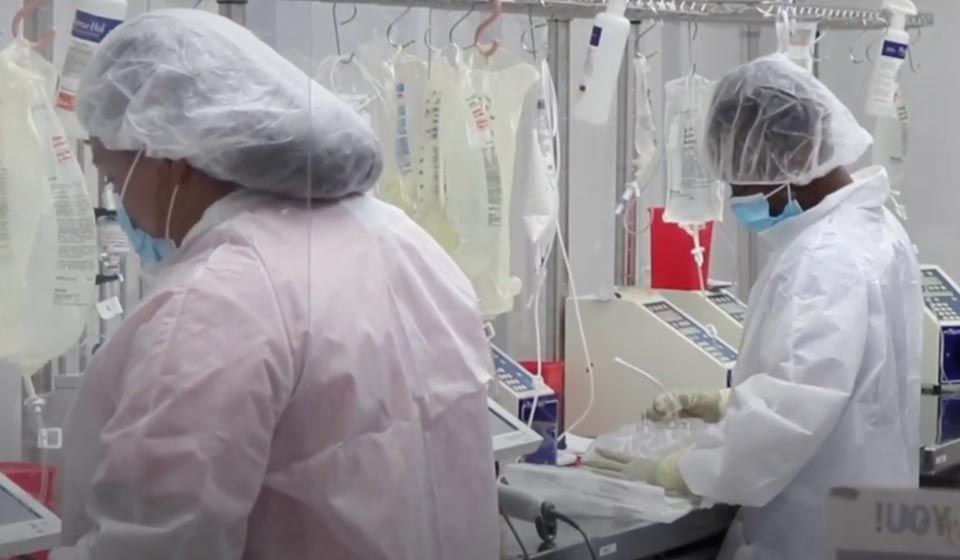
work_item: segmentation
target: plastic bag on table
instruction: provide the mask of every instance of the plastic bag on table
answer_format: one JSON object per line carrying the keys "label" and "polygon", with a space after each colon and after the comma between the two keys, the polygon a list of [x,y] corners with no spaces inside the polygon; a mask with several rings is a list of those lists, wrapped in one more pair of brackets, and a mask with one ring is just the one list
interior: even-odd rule
{"label": "plastic bag on table", "polygon": [[602,449],[605,455],[634,459],[640,458],[659,461],[677,451],[690,448],[711,426],[699,419],[683,419],[670,422],[648,422],[626,425],[612,433],[603,435],[596,438],[587,453],[588,456],[598,453],[598,448]]}
{"label": "plastic bag on table", "polygon": [[18,40],[0,53],[0,216],[0,357],[17,363],[24,372],[32,373],[45,362],[69,350],[82,335],[95,299],[95,280],[97,269],[97,236],[95,219],[81,169],[52,105],[51,65],[33,52],[25,42]]}
{"label": "plastic bag on table", "polygon": [[723,183],[714,179],[706,166],[700,147],[700,139],[703,135],[706,116],[716,83],[699,75],[693,74],[669,82],[665,85],[666,105],[665,113],[667,178],[667,188],[664,221],[684,225],[700,225],[712,221],[723,221]]}
{"label": "plastic bag on table", "polygon": [[670,523],[682,517],[698,506],[697,499],[668,495],[663,489],[649,484],[615,479],[578,468],[558,467],[524,464],[509,464],[504,469],[502,478],[508,483],[551,502],[562,512],[568,515],[634,521],[645,521],[653,523]]}

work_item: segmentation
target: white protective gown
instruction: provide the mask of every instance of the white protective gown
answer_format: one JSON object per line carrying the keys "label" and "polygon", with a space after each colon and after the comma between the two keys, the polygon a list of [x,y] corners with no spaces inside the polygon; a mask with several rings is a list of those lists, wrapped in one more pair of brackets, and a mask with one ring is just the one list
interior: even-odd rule
{"label": "white protective gown", "polygon": [[54,559],[137,560],[304,560],[309,559],[406,560],[496,559],[499,534],[485,384],[493,364],[472,287],[445,252],[399,210],[364,195],[306,210],[304,202],[280,201],[241,191],[212,206],[159,276],[154,290],[91,361],[67,426],[63,521],[65,548],[57,550]]}
{"label": "white protective gown", "polygon": [[680,463],[680,471],[692,492],[714,500],[744,506],[725,543],[720,559],[813,560],[825,557],[825,502],[831,488],[841,486],[868,487],[917,487],[919,473],[919,414],[922,313],[920,274],[914,248],[899,222],[883,205],[890,193],[885,170],[874,166],[855,175],[852,184],[828,196],[819,205],[760,234],[775,251],[751,292],[743,342],[734,374],[731,402],[723,420]]}

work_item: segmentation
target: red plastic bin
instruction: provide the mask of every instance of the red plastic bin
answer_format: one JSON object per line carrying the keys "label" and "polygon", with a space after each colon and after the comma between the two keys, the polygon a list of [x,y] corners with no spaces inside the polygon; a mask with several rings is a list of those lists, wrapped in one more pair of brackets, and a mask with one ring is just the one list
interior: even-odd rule
{"label": "red plastic bin", "polygon": [[[544,383],[553,390],[556,395],[560,410],[559,427],[559,431],[562,432],[564,427],[563,405],[565,365],[563,361],[542,362],[542,372]],[[519,361],[520,365],[532,373],[537,374],[537,361]]]}
{"label": "red plastic bin", "polygon": [[[0,462],[0,472],[25,491],[39,500],[44,474],[47,479],[47,496],[44,504],[50,511],[55,511],[54,490],[57,477],[57,469],[52,466],[45,466],[39,463],[21,462]],[[48,556],[47,552],[36,552],[29,556],[38,560],[47,560]]]}

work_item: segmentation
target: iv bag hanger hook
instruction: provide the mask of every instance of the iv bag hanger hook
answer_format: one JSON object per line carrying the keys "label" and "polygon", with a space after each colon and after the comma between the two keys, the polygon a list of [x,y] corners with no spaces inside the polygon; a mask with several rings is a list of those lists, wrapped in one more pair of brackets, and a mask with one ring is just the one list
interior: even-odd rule
{"label": "iv bag hanger hook", "polygon": [[33,0],[19,9],[12,18],[11,27],[13,36],[24,39],[34,50],[43,50],[52,46],[56,37],[56,33],[55,29],[51,29],[43,36],[34,41],[26,40],[23,34],[24,19],[40,10],[48,0]]}
{"label": "iv bag hanger hook", "polygon": [[853,64],[860,65],[868,60],[865,58],[858,58],[855,52],[858,43],[869,33],[868,22],[865,16],[862,20],[865,29],[860,33],[850,45],[848,51],[849,59]]}
{"label": "iv bag hanger hook", "polygon": [[[654,20],[650,26],[645,29],[643,29],[638,33],[634,43],[634,57],[643,57],[649,59],[653,58],[662,52],[659,48],[649,54],[645,54],[641,52],[640,46],[642,39],[654,29],[662,24],[663,20]],[[655,14],[657,14],[656,10],[653,10]]]}
{"label": "iv bag hanger hook", "polygon": [[694,47],[699,31],[699,22],[695,21],[688,21],[688,54],[690,58],[691,65],[689,75],[689,77],[693,77],[697,72],[697,66],[696,57],[694,51]]}
{"label": "iv bag hanger hook", "polygon": [[[539,62],[536,37],[537,30],[548,26],[547,22],[534,23],[533,14],[533,6],[531,5],[528,11],[528,25],[521,34],[520,40],[521,48],[533,57],[534,61]],[[530,46],[527,45],[527,37],[530,37]],[[545,6],[545,0],[540,0],[542,6]]]}
{"label": "iv bag hanger hook", "polygon": [[353,61],[356,53],[353,50],[347,57],[343,57],[340,33],[340,26],[348,24],[356,18],[358,14],[358,9],[356,5],[352,5],[353,11],[350,17],[349,16],[346,20],[340,21],[337,16],[337,12],[338,2],[333,2],[332,7],[332,21],[334,29],[336,51],[341,63],[347,64]]}
{"label": "iv bag hanger hook", "polygon": [[913,56],[913,48],[921,41],[922,37],[922,28],[917,28],[917,37],[915,41],[911,41],[909,46],[907,52],[908,61],[910,69],[914,74],[919,73],[922,65],[918,62],[915,63]]}
{"label": "iv bag hanger hook", "polygon": [[482,54],[486,57],[492,56],[498,49],[501,43],[499,38],[495,39],[488,45],[480,44],[481,35],[496,22],[500,17],[503,11],[501,0],[490,0],[492,7],[491,14],[483,21],[477,27],[474,34],[474,43]]}
{"label": "iv bag hanger hook", "polygon": [[412,1],[401,13],[400,15],[390,22],[386,29],[386,38],[388,43],[399,51],[408,47],[415,43],[415,39],[412,39],[403,43],[396,42],[393,38],[393,29],[400,21],[410,13],[413,7]]}
{"label": "iv bag hanger hook", "polygon": [[466,46],[462,46],[455,41],[454,34],[457,27],[474,13],[476,6],[478,2],[473,2],[470,6],[469,10],[462,16],[456,20],[450,28],[448,34],[449,46],[452,46],[458,50],[463,51],[472,48],[476,46],[476,42]]}

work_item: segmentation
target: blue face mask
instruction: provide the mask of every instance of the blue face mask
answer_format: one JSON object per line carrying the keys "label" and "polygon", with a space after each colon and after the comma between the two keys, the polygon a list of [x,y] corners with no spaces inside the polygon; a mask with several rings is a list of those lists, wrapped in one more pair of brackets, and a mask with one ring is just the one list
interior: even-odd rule
{"label": "blue face mask", "polygon": [[[740,197],[734,197],[730,198],[731,211],[740,222],[749,230],[755,232],[762,232],[789,218],[802,214],[803,210],[799,203],[789,195],[789,185],[785,185],[767,194],[758,194]],[[788,194],[790,200],[780,215],[771,217],[768,198],[783,188],[788,188]]]}
{"label": "blue face mask", "polygon": [[147,233],[136,226],[124,208],[123,201],[125,193],[137,164],[142,156],[142,150],[136,156],[121,188],[121,192],[117,204],[117,216],[119,224],[129,239],[135,251],[143,263],[153,264],[160,263],[176,250],[176,244],[169,238],[170,220],[174,202],[180,186],[175,189],[171,199],[167,215],[166,234],[164,238],[155,237]]}
{"label": "blue face mask", "polygon": [[175,251],[176,247],[172,240],[165,238],[158,238],[150,235],[135,226],[123,206],[122,201],[117,201],[117,216],[119,224],[128,237],[136,253],[143,263],[158,263],[162,261]]}

